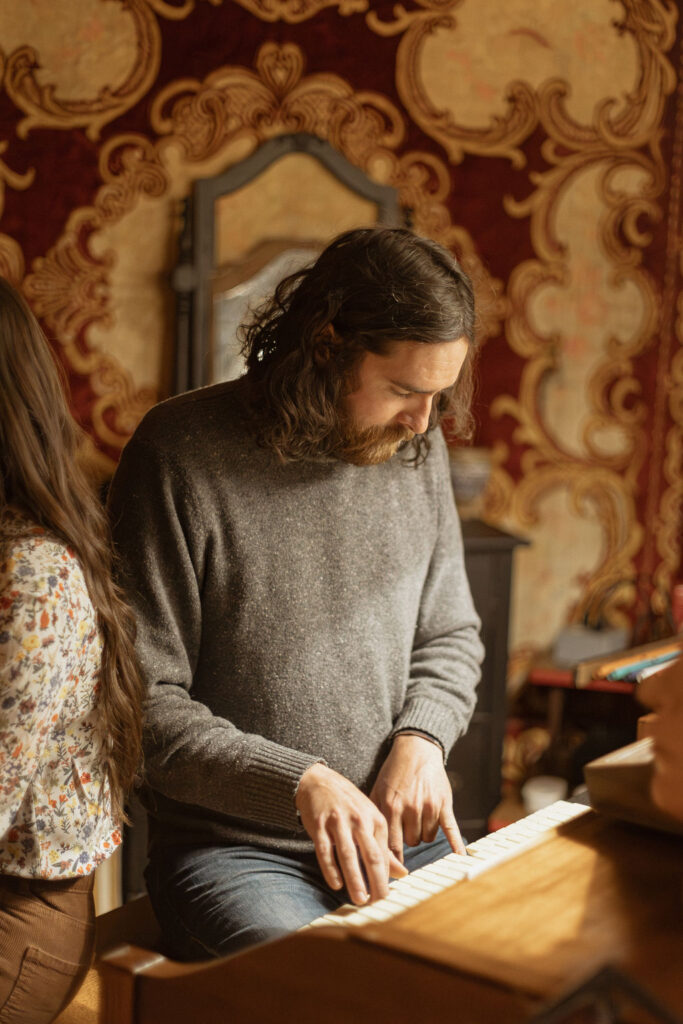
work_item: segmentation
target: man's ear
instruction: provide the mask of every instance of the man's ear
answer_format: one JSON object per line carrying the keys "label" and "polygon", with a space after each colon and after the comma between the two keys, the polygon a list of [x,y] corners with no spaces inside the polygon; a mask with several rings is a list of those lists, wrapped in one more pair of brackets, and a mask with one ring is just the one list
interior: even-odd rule
{"label": "man's ear", "polygon": [[316,338],[313,351],[313,358],[316,365],[322,369],[327,368],[336,355],[341,345],[341,340],[334,330],[332,324],[329,324],[323,328]]}

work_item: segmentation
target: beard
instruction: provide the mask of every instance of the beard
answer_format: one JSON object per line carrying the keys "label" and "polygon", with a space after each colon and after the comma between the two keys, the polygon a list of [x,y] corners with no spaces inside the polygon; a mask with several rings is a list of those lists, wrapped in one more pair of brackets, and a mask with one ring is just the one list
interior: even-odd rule
{"label": "beard", "polygon": [[357,427],[352,420],[344,419],[342,423],[342,440],[336,453],[341,460],[358,466],[376,465],[388,461],[402,445],[412,440],[415,435],[408,427],[396,425],[378,426],[362,429]]}

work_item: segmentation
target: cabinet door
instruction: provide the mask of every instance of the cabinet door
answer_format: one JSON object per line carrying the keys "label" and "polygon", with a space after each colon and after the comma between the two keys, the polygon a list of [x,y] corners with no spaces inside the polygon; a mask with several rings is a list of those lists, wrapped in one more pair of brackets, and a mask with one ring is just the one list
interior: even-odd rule
{"label": "cabinet door", "polygon": [[453,791],[454,812],[464,839],[471,842],[487,832],[487,818],[497,799],[491,804],[492,781],[491,772],[497,768],[491,755],[491,715],[475,713],[467,733],[458,740],[453,749],[447,763],[447,772]]}
{"label": "cabinet door", "polygon": [[485,652],[475,711],[467,733],[456,744],[448,760],[447,770],[454,790],[454,808],[463,834],[470,841],[488,832],[487,819],[500,798],[502,747],[507,706],[506,686],[509,604],[513,549],[519,540],[482,524],[465,522],[463,526],[466,567],[474,604],[482,623],[481,634]]}
{"label": "cabinet door", "polygon": [[466,567],[474,604],[482,622],[481,635],[485,650],[485,657],[482,666],[482,676],[478,689],[477,710],[497,714],[500,710],[500,700],[505,697],[505,678],[507,663],[508,620],[511,559],[510,552],[466,552]]}

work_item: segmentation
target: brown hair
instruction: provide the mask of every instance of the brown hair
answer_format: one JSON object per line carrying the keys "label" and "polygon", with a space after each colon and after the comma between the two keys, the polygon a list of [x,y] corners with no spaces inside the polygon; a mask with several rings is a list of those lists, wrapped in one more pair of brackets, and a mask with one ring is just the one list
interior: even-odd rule
{"label": "brown hair", "polygon": [[133,644],[134,627],[132,615],[112,579],[113,554],[106,513],[77,456],[82,434],[69,412],[56,361],[36,319],[22,297],[4,279],[0,280],[0,518],[10,507],[19,510],[62,540],[74,551],[81,566],[103,640],[103,649],[98,700],[99,728],[106,774],[111,788],[112,810],[117,817],[123,817],[124,794],[133,782],[140,765],[141,751],[143,685],[135,660]]}
{"label": "brown hair", "polygon": [[[343,447],[343,431],[339,419],[340,399],[348,390],[354,371],[365,352],[384,354],[391,343],[402,340],[435,343],[466,337],[470,345],[458,382],[435,400],[428,430],[434,429],[446,415],[452,419],[451,431],[463,438],[471,436],[473,424],[470,409],[474,383],[473,366],[476,352],[473,285],[450,252],[440,245],[404,229],[372,228],[346,232],[333,241],[311,266],[289,276],[278,285],[272,298],[256,311],[253,321],[240,330],[260,442],[274,449],[283,460],[336,455]],[[413,462],[422,461],[430,447],[427,434],[412,439]]]}

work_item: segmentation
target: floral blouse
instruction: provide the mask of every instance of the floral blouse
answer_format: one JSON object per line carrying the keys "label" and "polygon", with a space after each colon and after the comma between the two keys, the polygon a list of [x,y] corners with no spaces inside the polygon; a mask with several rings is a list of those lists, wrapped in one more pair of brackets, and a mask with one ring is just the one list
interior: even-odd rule
{"label": "floral blouse", "polygon": [[111,817],[108,783],[102,769],[95,723],[102,644],[81,567],[70,549],[63,542],[12,511],[0,523],[0,623],[0,874],[59,879],[90,873],[122,842],[119,826]]}

